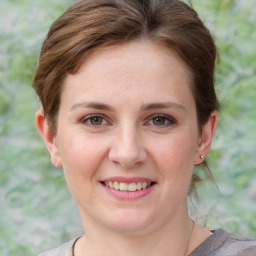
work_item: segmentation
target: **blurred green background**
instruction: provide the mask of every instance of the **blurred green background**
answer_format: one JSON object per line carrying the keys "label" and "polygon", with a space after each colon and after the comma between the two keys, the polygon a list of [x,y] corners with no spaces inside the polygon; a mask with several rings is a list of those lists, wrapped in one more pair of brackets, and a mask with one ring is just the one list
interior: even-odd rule
{"label": "blurred green background", "polygon": [[[71,238],[82,233],[77,209],[66,187],[62,171],[51,166],[49,156],[34,126],[34,113],[40,105],[31,86],[32,79],[43,40],[51,24],[73,1],[69,0],[54,0],[50,1],[40,0],[1,0],[0,5],[0,187],[0,256],[12,255],[19,256],[32,255],[58,245]],[[193,202],[198,210],[190,212],[200,223],[212,228],[223,227],[228,230],[256,237],[256,101],[256,15],[255,0],[193,0],[193,5],[202,19],[213,33],[219,50],[219,60],[217,64],[216,87],[222,107],[220,115],[216,137],[208,161],[219,190],[213,182],[207,181],[198,187],[199,202]]]}

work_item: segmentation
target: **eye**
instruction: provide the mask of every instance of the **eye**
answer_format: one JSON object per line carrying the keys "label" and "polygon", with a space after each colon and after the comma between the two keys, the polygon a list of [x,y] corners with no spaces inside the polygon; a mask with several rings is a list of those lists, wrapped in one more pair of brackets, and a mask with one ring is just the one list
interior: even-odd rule
{"label": "eye", "polygon": [[85,117],[80,121],[84,124],[88,126],[101,126],[109,124],[105,119],[105,118],[99,115],[90,115]]}
{"label": "eye", "polygon": [[147,123],[148,125],[157,126],[161,126],[165,127],[175,124],[176,122],[172,117],[165,115],[156,114],[156,115],[151,116],[151,117]]}
{"label": "eye", "polygon": [[101,125],[103,122],[103,118],[101,117],[93,117],[89,119],[90,124],[95,125]]}
{"label": "eye", "polygon": [[156,125],[165,125],[166,122],[166,118],[164,117],[156,117],[152,119],[153,124]]}

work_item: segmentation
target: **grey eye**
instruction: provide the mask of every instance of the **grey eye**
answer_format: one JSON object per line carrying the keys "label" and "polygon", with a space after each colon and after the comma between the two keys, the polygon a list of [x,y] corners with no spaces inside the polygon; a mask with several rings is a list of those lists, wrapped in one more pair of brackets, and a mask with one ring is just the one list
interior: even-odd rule
{"label": "grey eye", "polygon": [[166,118],[164,117],[156,117],[152,119],[154,125],[165,125],[166,121]]}
{"label": "grey eye", "polygon": [[91,117],[89,120],[90,124],[93,125],[101,125],[103,122],[103,118],[101,117]]}

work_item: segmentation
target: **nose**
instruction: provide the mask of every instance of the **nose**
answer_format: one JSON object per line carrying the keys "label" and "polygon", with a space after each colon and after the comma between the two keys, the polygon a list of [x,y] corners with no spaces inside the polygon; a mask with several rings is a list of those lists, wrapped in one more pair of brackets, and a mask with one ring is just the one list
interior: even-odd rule
{"label": "nose", "polygon": [[136,127],[124,127],[119,129],[113,141],[112,140],[111,148],[109,152],[109,158],[112,162],[121,166],[125,168],[131,168],[135,166],[143,164],[146,160],[147,158],[147,154],[145,148],[144,148],[142,139],[140,135],[136,129]]}

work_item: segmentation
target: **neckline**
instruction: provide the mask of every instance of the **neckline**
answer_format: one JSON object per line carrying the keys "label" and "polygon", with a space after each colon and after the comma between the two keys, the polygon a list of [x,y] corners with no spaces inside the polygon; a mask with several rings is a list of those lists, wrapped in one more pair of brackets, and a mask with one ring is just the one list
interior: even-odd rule
{"label": "neckline", "polygon": [[[189,256],[196,256],[202,255],[204,254],[201,254],[205,252],[205,248],[207,248],[207,253],[209,253],[213,252],[220,247],[223,243],[227,236],[227,232],[223,229],[221,228],[219,228],[215,230],[210,230],[212,233],[213,234],[208,237],[189,254]],[[214,244],[213,241],[213,240],[215,240]],[[218,237],[218,239],[215,238]]]}
{"label": "neckline", "polygon": [[[202,243],[195,248],[188,256],[200,256],[205,250],[206,247],[207,249],[209,254],[210,253],[214,251],[220,247],[223,243],[224,240],[226,239],[227,233],[224,229],[220,228],[219,228],[215,230],[210,230],[212,233],[212,235],[211,235],[205,239]],[[70,256],[74,256],[74,249],[75,245],[79,238],[83,237],[85,235],[81,235],[71,240],[70,242],[72,245],[70,249],[71,249]],[[214,244],[213,242],[212,244],[212,240],[215,240]],[[218,239],[215,238],[218,237]]]}

